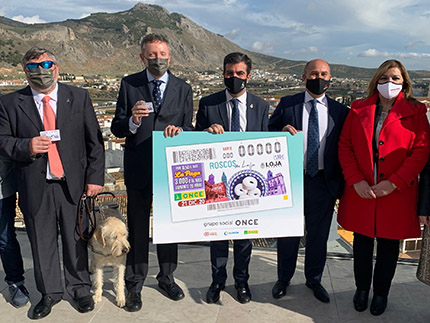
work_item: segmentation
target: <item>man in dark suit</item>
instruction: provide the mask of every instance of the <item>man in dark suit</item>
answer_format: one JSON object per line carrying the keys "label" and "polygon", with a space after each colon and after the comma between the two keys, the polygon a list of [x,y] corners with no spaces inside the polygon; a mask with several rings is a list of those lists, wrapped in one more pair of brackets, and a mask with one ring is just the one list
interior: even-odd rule
{"label": "man in dark suit", "polygon": [[[224,81],[226,89],[201,99],[196,120],[196,131],[208,131],[212,133],[224,133],[224,131],[267,131],[269,104],[262,99],[248,92],[245,87],[251,76],[252,61],[246,54],[235,52],[224,57]],[[251,256],[252,243],[250,239],[234,240],[234,265],[233,274],[239,302],[246,303],[251,300],[251,294],[248,283],[249,276],[248,269]],[[207,303],[216,303],[220,297],[220,291],[224,289],[227,277],[226,266],[228,258],[228,240],[224,241],[212,241],[210,245],[212,272],[212,282],[207,293]]]}
{"label": "man in dark suit", "polygon": [[[316,59],[306,64],[302,77],[306,86],[306,91],[292,96],[283,97],[270,119],[269,124],[269,131],[288,131],[293,135],[303,130],[304,144],[304,210],[306,234],[306,244],[305,267],[306,286],[312,289],[316,298],[327,304],[330,300],[329,295],[321,284],[322,273],[325,265],[327,248],[327,241],[336,199],[340,196],[343,186],[343,177],[338,159],[337,146],[343,124],[349,110],[348,108],[325,95],[331,78],[330,67],[324,60]],[[272,290],[273,298],[280,298],[284,296],[295,270],[299,246],[300,237],[278,238],[277,248],[278,262],[278,280]]]}
{"label": "man in dark suit", "polygon": [[22,63],[29,86],[16,92],[0,97],[0,153],[12,159],[16,163],[18,183],[19,205],[23,213],[27,231],[31,244],[37,290],[42,294],[42,299],[34,308],[32,319],[39,319],[48,315],[52,307],[61,300],[63,293],[58,245],[58,227],[61,234],[65,282],[67,292],[75,299],[79,312],[93,311],[94,305],[90,291],[91,285],[88,268],[87,242],[79,238],[76,229],[77,204],[83,191],[89,196],[93,196],[100,192],[104,181],[104,147],[101,133],[88,92],[82,89],[58,83],[59,68],[54,53],[42,48],[32,48],[23,56]]}
{"label": "man in dark suit", "polygon": [[[127,213],[128,218],[129,238],[131,249],[127,256],[126,273],[126,285],[128,292],[126,300],[126,310],[133,312],[140,310],[142,305],[141,292],[148,270],[149,222],[152,199],[152,130],[165,130],[165,136],[173,136],[184,130],[193,130],[192,121],[193,111],[191,86],[182,80],[174,76],[168,69],[171,56],[167,40],[163,35],[149,34],[142,39],[140,57],[147,69],[122,79],[115,116],[113,120],[111,129],[113,134],[118,137],[126,137],[124,159],[125,183],[127,187],[128,202]],[[157,277],[160,288],[166,292],[168,297],[174,300],[181,300],[184,296],[183,290],[174,282],[173,273],[177,266],[177,244],[161,244],[156,246],[160,271]]]}

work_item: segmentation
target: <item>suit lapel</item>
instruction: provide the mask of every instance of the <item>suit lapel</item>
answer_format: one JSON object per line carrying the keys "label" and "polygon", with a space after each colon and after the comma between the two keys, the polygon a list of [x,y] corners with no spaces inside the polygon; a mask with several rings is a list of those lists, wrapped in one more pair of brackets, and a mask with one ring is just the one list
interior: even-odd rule
{"label": "suit lapel", "polygon": [[[326,147],[337,147],[338,141],[339,140],[338,133],[341,131],[335,131],[335,127],[339,124],[339,112],[336,108],[331,98],[327,97],[327,105],[328,113],[327,128],[326,143]],[[329,153],[330,149],[325,149],[324,155],[324,159],[329,158],[328,151]]]}
{"label": "suit lapel", "polygon": [[64,122],[67,122],[69,113],[70,113],[71,108],[71,104],[73,99],[70,92],[66,90],[67,89],[61,85],[63,84],[58,83],[58,90],[57,105],[56,124],[57,124],[56,128],[60,130]]}
{"label": "suit lapel", "polygon": [[406,101],[404,98],[402,93],[399,94],[399,95],[387,116],[383,124],[383,127],[385,127],[393,122],[410,116],[414,114],[414,113],[411,107]]}
{"label": "suit lapel", "polygon": [[221,102],[222,103],[218,104],[218,111],[223,124],[224,129],[230,131],[230,125],[229,118],[227,112],[227,100],[225,92],[225,90],[224,90],[220,92],[220,98],[219,102]]}
{"label": "suit lapel", "polygon": [[145,99],[147,98],[151,98],[152,103],[154,101],[152,97],[151,91],[149,89],[149,83],[146,72],[146,68],[144,71],[142,71],[140,76],[139,76],[142,80],[143,81],[138,83],[143,85],[138,87],[138,89],[142,94]]}
{"label": "suit lapel", "polygon": [[27,87],[24,93],[19,95],[19,100],[18,105],[19,107],[23,112],[31,121],[35,126],[37,129],[42,130],[44,129],[43,123],[41,119],[35,103],[31,92],[30,87]]}
{"label": "suit lapel", "polygon": [[246,131],[253,131],[253,129],[257,129],[258,128],[256,124],[255,124],[258,120],[258,110],[256,105],[252,96],[247,92],[247,103],[246,118],[247,122]]}
{"label": "suit lapel", "polygon": [[298,130],[303,130],[303,116],[304,102],[305,92],[303,92],[299,97],[298,95],[298,100],[295,102],[294,103],[293,108],[293,112],[295,120],[295,128]]}
{"label": "suit lapel", "polygon": [[169,80],[166,87],[163,97],[163,101],[160,109],[160,113],[162,113],[164,108],[165,109],[170,109],[170,108],[175,106],[174,101],[178,99],[176,94],[177,90],[177,81],[175,77],[169,72]]}

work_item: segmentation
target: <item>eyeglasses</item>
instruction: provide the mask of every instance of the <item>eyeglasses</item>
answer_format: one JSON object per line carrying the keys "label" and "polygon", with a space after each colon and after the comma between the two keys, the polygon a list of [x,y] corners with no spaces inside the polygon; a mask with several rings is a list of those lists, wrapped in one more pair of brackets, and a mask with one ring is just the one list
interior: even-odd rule
{"label": "eyeglasses", "polygon": [[54,62],[50,61],[42,61],[44,62],[34,63],[30,63],[26,64],[26,66],[28,69],[29,70],[33,70],[39,67],[46,69],[47,69],[51,68],[54,64]]}

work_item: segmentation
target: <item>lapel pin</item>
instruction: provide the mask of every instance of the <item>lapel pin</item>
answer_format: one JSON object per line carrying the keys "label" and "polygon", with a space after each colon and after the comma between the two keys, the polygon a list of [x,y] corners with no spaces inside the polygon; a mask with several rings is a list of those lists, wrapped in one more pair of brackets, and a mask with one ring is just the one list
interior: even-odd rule
{"label": "lapel pin", "polygon": [[253,109],[254,107],[254,105],[252,104],[250,104],[250,108]]}
{"label": "lapel pin", "polygon": [[68,97],[66,101],[68,104],[70,101],[70,99]]}

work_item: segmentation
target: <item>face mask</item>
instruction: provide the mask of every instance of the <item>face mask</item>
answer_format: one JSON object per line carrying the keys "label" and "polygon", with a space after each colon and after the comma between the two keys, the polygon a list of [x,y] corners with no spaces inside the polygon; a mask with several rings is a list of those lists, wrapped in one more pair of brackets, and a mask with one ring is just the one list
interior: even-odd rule
{"label": "face mask", "polygon": [[167,71],[168,67],[168,59],[166,58],[156,58],[154,59],[147,59],[148,65],[147,67],[149,71],[153,76],[160,77]]}
{"label": "face mask", "polygon": [[309,91],[315,95],[320,95],[324,93],[328,88],[330,83],[330,80],[325,80],[321,78],[316,78],[314,79],[307,79],[306,82],[306,87]]}
{"label": "face mask", "polygon": [[224,83],[228,91],[233,94],[237,94],[241,92],[246,86],[246,79],[242,79],[234,76],[229,78],[224,78]]}
{"label": "face mask", "polygon": [[29,71],[29,78],[32,84],[33,84],[38,88],[43,90],[47,89],[54,83],[53,70],[49,69],[39,68],[32,70]]}
{"label": "face mask", "polygon": [[389,100],[394,98],[398,96],[398,95],[402,89],[403,85],[390,82],[385,82],[387,83],[379,84],[377,85],[377,89],[380,94],[385,98]]}

